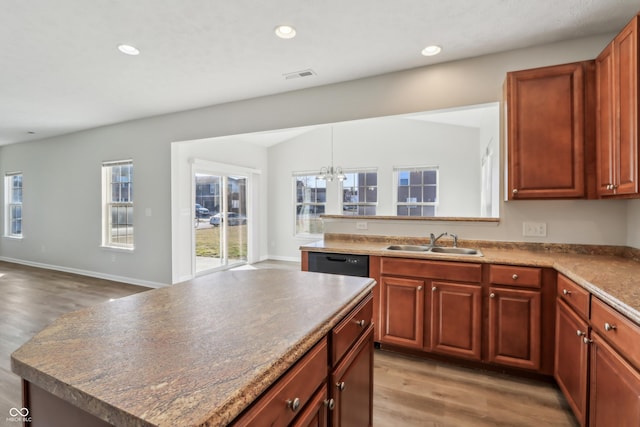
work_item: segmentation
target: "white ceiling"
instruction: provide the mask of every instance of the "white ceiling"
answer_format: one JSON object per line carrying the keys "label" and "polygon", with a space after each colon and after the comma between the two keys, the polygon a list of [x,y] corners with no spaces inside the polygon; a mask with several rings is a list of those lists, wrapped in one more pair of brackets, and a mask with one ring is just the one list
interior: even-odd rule
{"label": "white ceiling", "polygon": [[[0,145],[32,140],[123,121],[348,80],[555,41],[620,30],[640,8],[639,0],[231,0],[3,0],[0,9]],[[295,25],[298,35],[292,40],[279,40],[272,31],[277,24]],[[143,52],[137,57],[124,56],[115,47],[122,43],[134,44]],[[426,58],[419,53],[428,44],[440,44],[444,50],[439,56]],[[283,74],[312,68],[317,75],[285,81]]]}

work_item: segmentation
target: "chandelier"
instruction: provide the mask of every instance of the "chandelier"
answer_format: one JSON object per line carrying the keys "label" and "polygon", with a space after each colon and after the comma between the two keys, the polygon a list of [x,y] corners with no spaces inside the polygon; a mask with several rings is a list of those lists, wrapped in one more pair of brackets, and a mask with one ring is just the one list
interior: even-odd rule
{"label": "chandelier", "polygon": [[318,179],[329,181],[336,179],[340,181],[343,181],[347,178],[340,166],[335,167],[333,166],[334,160],[334,145],[333,130],[333,126],[331,126],[331,166],[321,167],[319,174],[317,176]]}

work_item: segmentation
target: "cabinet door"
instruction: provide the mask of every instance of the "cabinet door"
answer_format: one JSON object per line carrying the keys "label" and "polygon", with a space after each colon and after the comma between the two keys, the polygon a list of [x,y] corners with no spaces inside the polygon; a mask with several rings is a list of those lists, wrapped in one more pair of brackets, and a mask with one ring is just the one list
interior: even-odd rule
{"label": "cabinet door", "polygon": [[598,195],[610,195],[614,193],[615,171],[614,157],[616,153],[615,148],[615,126],[614,87],[613,79],[614,75],[613,44],[611,43],[602,52],[595,61],[596,73],[596,96],[597,100],[596,121],[597,172],[596,177]]}
{"label": "cabinet door", "polygon": [[417,348],[423,348],[424,291],[424,281],[420,280],[399,278],[384,276],[381,278],[382,302],[382,329],[381,342]]}
{"label": "cabinet door", "polygon": [[583,340],[588,334],[588,323],[582,319],[563,301],[558,299],[556,315],[555,353],[554,376],[557,382],[573,411],[581,426],[586,426],[588,360],[588,351],[589,347]]}
{"label": "cabinet door", "polygon": [[329,410],[333,407],[334,403],[328,399],[327,387],[325,385],[319,389],[292,424],[292,427],[327,427]]}
{"label": "cabinet door", "polygon": [[482,299],[482,289],[480,285],[452,283],[432,281],[431,310],[431,351],[463,357],[477,360],[481,360],[481,341],[482,319],[481,315]]}
{"label": "cabinet door", "polygon": [[584,175],[585,115],[585,63],[575,63],[507,73],[508,143],[508,176],[509,184],[508,195],[509,199],[563,198],[578,198],[586,196]]}
{"label": "cabinet door", "polygon": [[536,370],[540,368],[541,345],[541,295],[540,291],[491,287],[489,302],[489,362]]}
{"label": "cabinet door", "polygon": [[640,425],[640,374],[629,364],[596,333],[592,333],[593,345],[591,349],[590,370],[590,400],[589,423],[590,427],[605,427],[609,426],[624,427],[636,427]]}
{"label": "cabinet door", "polygon": [[638,117],[638,17],[629,23],[614,40],[614,57],[616,72],[614,80],[616,84],[616,115],[619,121],[617,125],[618,134],[617,141],[619,148],[616,158],[619,170],[619,181],[615,190],[616,194],[633,194],[638,192],[638,141],[637,137]]}
{"label": "cabinet door", "polygon": [[332,427],[363,427],[372,426],[373,410],[373,326],[370,326],[366,332],[332,373],[330,385],[332,390],[331,395],[335,404],[332,414]]}

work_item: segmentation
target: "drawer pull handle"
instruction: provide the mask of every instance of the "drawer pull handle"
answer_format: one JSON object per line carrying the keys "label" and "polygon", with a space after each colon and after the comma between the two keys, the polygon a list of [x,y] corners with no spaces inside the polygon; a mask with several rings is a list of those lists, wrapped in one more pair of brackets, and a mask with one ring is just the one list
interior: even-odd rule
{"label": "drawer pull handle", "polygon": [[328,400],[324,400],[324,402],[323,402],[326,407],[328,407],[329,410],[333,410],[335,407],[335,400],[332,398]]}
{"label": "drawer pull handle", "polygon": [[572,292],[566,289],[562,289],[564,290],[562,291],[563,295],[570,295],[571,293]]}
{"label": "drawer pull handle", "polygon": [[341,391],[343,391],[345,387],[345,382],[339,382],[337,383],[336,384],[337,388]]}
{"label": "drawer pull handle", "polygon": [[518,279],[519,276],[517,274],[513,274],[512,277],[512,278],[514,281]]}
{"label": "drawer pull handle", "polygon": [[417,289],[417,291],[422,291],[423,287],[424,286],[418,286]]}
{"label": "drawer pull handle", "polygon": [[287,407],[293,411],[291,412],[295,412],[299,409],[300,405],[300,399],[298,398],[296,398],[292,400],[287,400]]}
{"label": "drawer pull handle", "polygon": [[432,289],[433,292],[437,291],[437,287],[435,286],[433,286]]}
{"label": "drawer pull handle", "polygon": [[613,324],[605,323],[604,325],[605,331],[611,331],[616,329],[617,328],[615,324]]}
{"label": "drawer pull handle", "polygon": [[519,190],[517,189],[513,189],[512,192],[514,195],[517,194],[518,194]]}
{"label": "drawer pull handle", "polygon": [[586,336],[586,332],[585,332],[578,330],[577,329],[576,333],[578,337]]}
{"label": "drawer pull handle", "polygon": [[365,321],[363,318],[362,320],[358,320],[357,319],[356,324],[362,328],[364,327],[366,322]]}
{"label": "drawer pull handle", "polygon": [[493,293],[490,293],[489,297],[493,299],[494,298],[496,297],[496,294],[492,292]]}

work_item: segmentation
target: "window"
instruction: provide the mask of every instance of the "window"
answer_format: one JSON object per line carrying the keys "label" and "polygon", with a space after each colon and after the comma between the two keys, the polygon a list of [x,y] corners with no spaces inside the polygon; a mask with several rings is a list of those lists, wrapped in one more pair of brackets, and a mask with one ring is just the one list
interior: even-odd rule
{"label": "window", "polygon": [[414,167],[412,168],[394,168],[396,183],[396,210],[398,216],[416,216],[431,217],[435,216],[438,199],[438,167]]}
{"label": "window", "polygon": [[23,194],[22,173],[18,173],[5,174],[5,202],[6,212],[5,235],[11,237],[22,237],[22,206]]}
{"label": "window", "polygon": [[133,212],[133,164],[131,160],[113,162],[106,162],[102,164],[103,196],[103,246],[114,247],[128,249],[133,249],[134,245]]}
{"label": "window", "polygon": [[323,224],[320,215],[325,213],[326,203],[326,181],[318,178],[314,175],[302,175],[294,174],[296,221],[295,231],[296,235],[305,234],[319,234],[323,233]]}
{"label": "window", "polygon": [[342,183],[342,209],[344,215],[376,215],[377,199],[378,188],[377,185],[377,170],[358,170],[345,172],[346,179]]}

